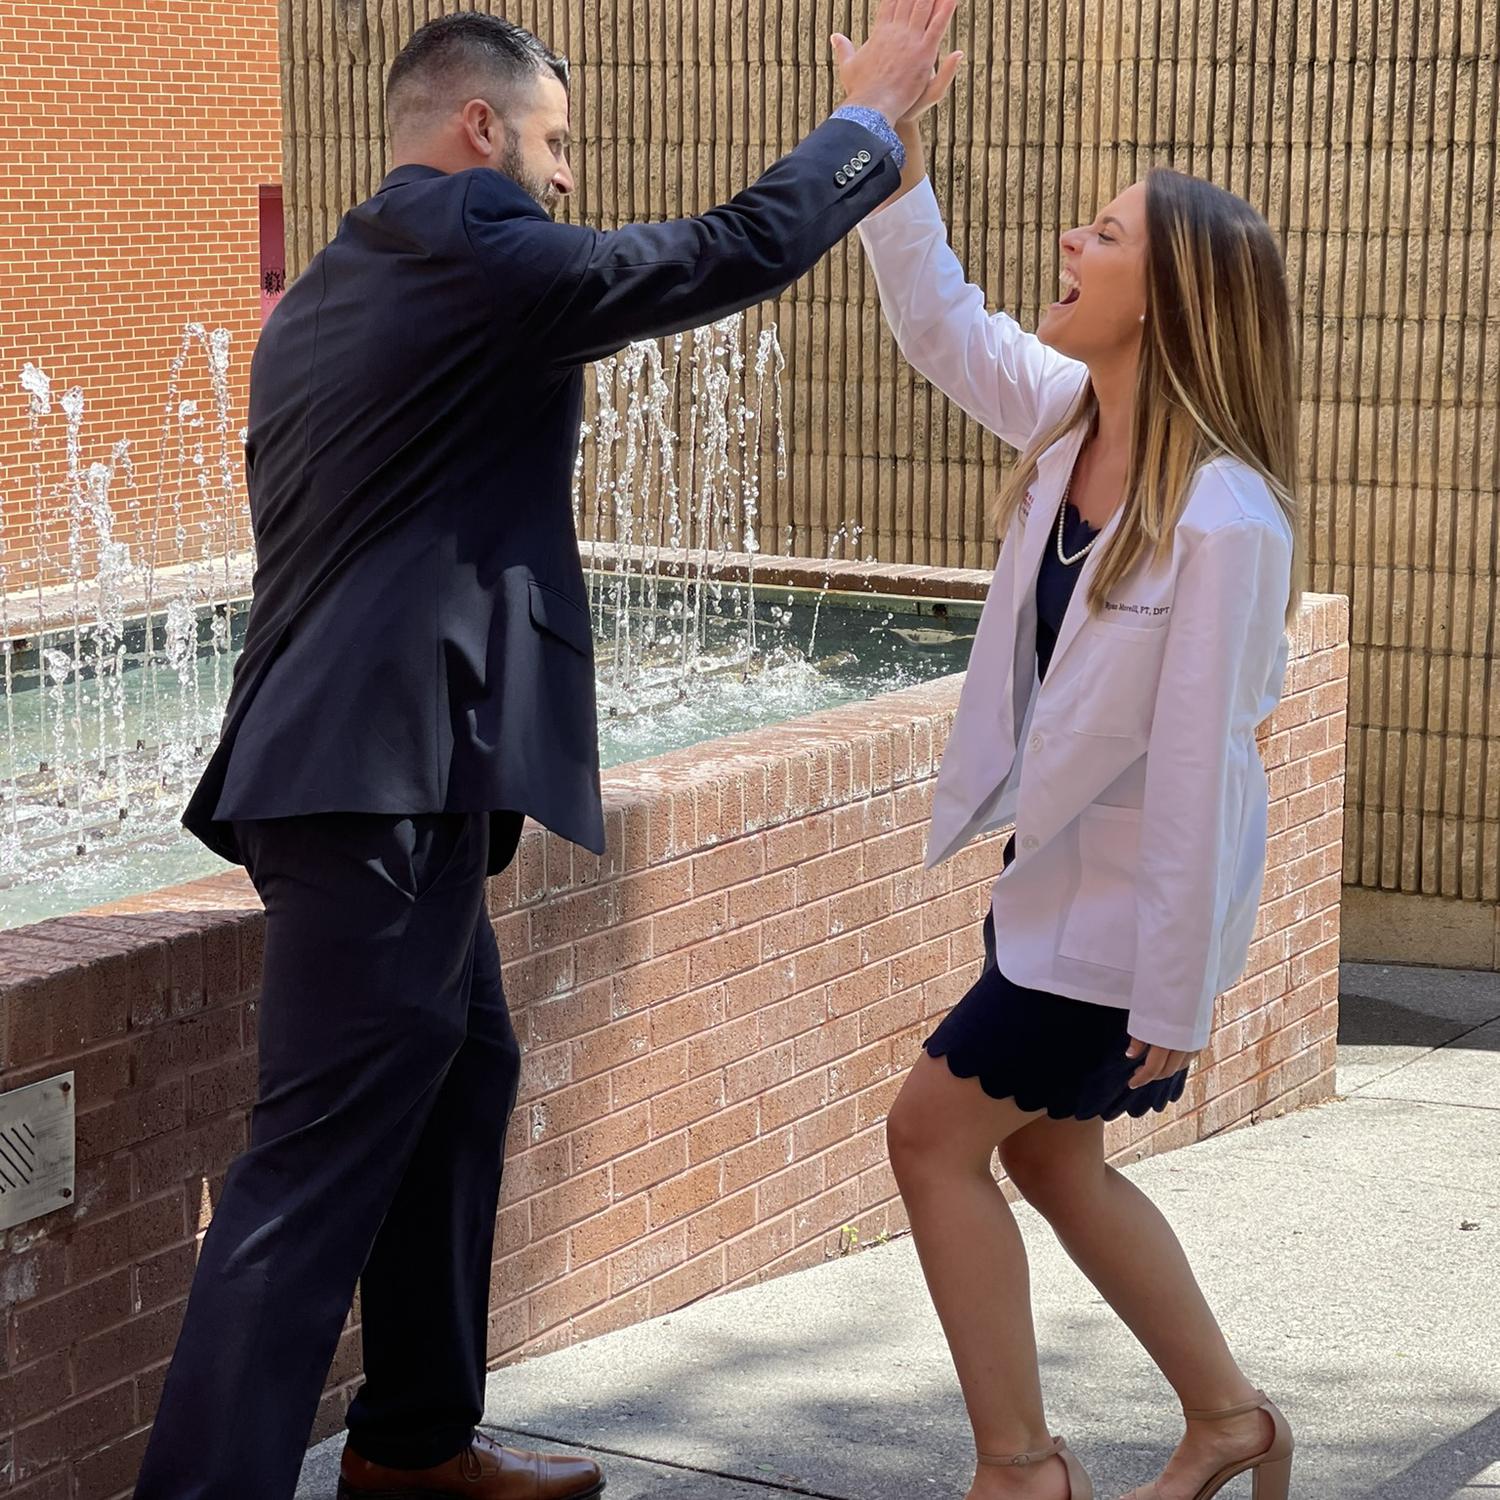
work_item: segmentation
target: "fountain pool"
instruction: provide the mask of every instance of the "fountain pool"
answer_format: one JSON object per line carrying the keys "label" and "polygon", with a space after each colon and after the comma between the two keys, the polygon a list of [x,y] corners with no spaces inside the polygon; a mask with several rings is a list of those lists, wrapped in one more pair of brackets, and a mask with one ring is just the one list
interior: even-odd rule
{"label": "fountain pool", "polygon": [[[106,672],[67,665],[94,652],[75,652],[72,632],[20,643],[10,656],[12,683],[0,745],[0,928],[14,927],[215,872],[223,863],[177,825],[184,794],[216,740],[248,606],[239,599],[200,611],[196,649],[187,659],[164,619],[126,621],[122,664]],[[615,608],[597,615],[601,763],[606,768],[816,712],[964,670],[979,604],[759,585],[714,583],[705,607],[703,637],[684,670],[678,645],[686,586],[662,587],[647,610],[635,589],[628,614],[637,645],[623,671],[610,652],[621,627]],[[610,579],[594,575],[600,593],[612,587]],[[745,645],[753,617],[755,647]]]}

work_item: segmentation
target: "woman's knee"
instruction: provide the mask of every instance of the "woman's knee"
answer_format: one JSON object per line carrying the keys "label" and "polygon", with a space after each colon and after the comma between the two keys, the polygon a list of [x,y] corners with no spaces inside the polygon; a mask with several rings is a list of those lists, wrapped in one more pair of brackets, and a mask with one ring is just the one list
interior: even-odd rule
{"label": "woman's knee", "polygon": [[976,1171],[987,1176],[993,1147],[985,1138],[979,1122],[969,1118],[969,1113],[948,1092],[952,1087],[947,1071],[924,1070],[920,1062],[890,1111],[886,1124],[887,1149],[891,1163],[904,1194],[915,1186]]}
{"label": "woman's knee", "polygon": [[903,1090],[892,1107],[886,1121],[886,1139],[889,1158],[898,1177],[932,1153],[935,1145],[931,1132],[925,1128],[921,1108]]}
{"label": "woman's knee", "polygon": [[1092,1189],[1102,1180],[1104,1169],[1103,1151],[1090,1140],[1069,1138],[1064,1128],[1053,1131],[1043,1126],[1034,1133],[1023,1130],[1000,1145],[1001,1166],[1022,1197],[1046,1217],[1064,1214],[1074,1205],[1086,1202]]}
{"label": "woman's knee", "polygon": [[962,1150],[935,1123],[931,1112],[918,1097],[903,1092],[892,1108],[886,1123],[887,1148],[891,1164],[903,1193],[967,1168]]}
{"label": "woman's knee", "polygon": [[1037,1199],[1046,1193],[1046,1167],[1044,1154],[1014,1138],[1001,1144],[999,1151],[1001,1165],[1006,1175],[1023,1198],[1037,1206]]}

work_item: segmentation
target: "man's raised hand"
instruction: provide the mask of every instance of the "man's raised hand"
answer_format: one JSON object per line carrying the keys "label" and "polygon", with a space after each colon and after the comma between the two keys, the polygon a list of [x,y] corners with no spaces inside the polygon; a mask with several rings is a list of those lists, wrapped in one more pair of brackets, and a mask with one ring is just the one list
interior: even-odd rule
{"label": "man's raised hand", "polygon": [[859,49],[843,34],[832,37],[835,58],[848,103],[875,109],[894,123],[913,118],[940,100],[947,91],[962,59],[959,53],[950,54],[939,67],[936,63],[938,48],[956,10],[959,0],[883,0],[867,41]]}

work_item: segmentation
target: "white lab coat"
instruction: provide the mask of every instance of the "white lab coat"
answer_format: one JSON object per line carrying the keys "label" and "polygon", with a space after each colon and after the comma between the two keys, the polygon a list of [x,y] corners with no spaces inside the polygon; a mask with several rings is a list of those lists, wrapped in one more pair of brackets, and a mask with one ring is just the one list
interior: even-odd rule
{"label": "white lab coat", "polygon": [[[1086,609],[1090,581],[1119,519],[1110,522],[1083,567],[1043,685],[1036,679],[1036,579],[1082,439],[1073,432],[1045,451],[1023,509],[1003,541],[935,791],[926,863],[935,866],[984,831],[1015,822],[1017,859],[995,884],[992,901],[999,966],[1015,984],[1129,1011],[1130,1035],[1172,1049],[1197,1050],[1209,1039],[1214,999],[1242,976],[1256,920],[1265,866],[1268,796],[1255,730],[1278,703],[1285,679],[1292,536],[1283,512],[1259,474],[1233,458],[1218,457],[1196,475],[1167,563],[1142,565],[1117,588],[1098,617]],[[1018,449],[1065,414],[1080,393],[1086,370],[1047,347],[1003,314],[991,315],[952,253],[931,184],[925,183],[860,227],[887,319],[907,360],[984,426]]]}

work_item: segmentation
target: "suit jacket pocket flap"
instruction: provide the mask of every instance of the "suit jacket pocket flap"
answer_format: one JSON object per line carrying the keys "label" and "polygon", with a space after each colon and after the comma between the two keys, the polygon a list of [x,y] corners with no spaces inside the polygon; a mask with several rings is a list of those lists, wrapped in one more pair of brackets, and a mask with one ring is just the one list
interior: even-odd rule
{"label": "suit jacket pocket flap", "polygon": [[555,636],[586,657],[592,655],[592,633],[588,611],[562,593],[532,578],[529,582],[529,602],[531,619],[536,627]]}

